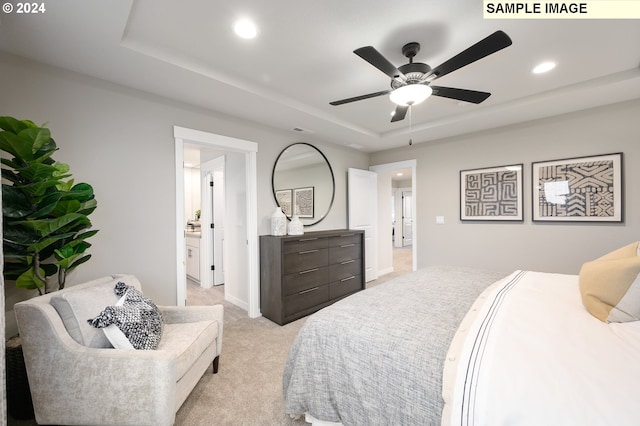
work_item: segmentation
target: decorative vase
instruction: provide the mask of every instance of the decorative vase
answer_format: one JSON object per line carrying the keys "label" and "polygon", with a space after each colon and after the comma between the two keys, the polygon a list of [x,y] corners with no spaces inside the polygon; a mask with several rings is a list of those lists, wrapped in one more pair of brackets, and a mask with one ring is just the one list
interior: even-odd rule
{"label": "decorative vase", "polygon": [[291,220],[289,224],[289,228],[288,233],[290,235],[303,235],[304,232],[302,223],[297,215],[294,215]]}
{"label": "decorative vase", "polygon": [[280,207],[277,207],[275,211],[271,217],[271,234],[275,236],[282,236],[286,235],[287,231],[287,225],[286,227],[287,220],[286,216]]}

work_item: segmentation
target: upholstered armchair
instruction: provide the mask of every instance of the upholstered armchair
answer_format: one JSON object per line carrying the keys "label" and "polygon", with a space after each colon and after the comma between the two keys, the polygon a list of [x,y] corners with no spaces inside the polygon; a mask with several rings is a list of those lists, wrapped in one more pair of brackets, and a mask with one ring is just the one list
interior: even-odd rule
{"label": "upholstered armchair", "polygon": [[141,291],[141,284],[131,274],[106,277],[41,296],[16,304],[15,308],[36,419],[39,424],[78,425],[173,425],[177,411],[202,376],[213,363],[212,372],[217,373],[223,330],[223,306],[157,307],[162,314],[163,326],[162,336],[156,350],[114,349],[105,337],[102,329],[92,327],[87,320],[96,316],[107,306],[116,304],[118,297],[113,294],[114,284],[123,281]]}

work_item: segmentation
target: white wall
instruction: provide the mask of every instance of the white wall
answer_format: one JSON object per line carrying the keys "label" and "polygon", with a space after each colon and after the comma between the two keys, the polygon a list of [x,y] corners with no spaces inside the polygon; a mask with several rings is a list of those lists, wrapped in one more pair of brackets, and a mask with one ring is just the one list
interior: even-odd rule
{"label": "white wall", "polygon": [[[583,263],[618,247],[640,239],[640,194],[636,183],[640,181],[640,144],[637,139],[640,132],[640,100],[599,108],[444,140],[434,145],[416,144],[410,147],[375,153],[370,156],[371,165],[411,159],[417,159],[417,181],[418,267],[437,264],[462,265],[505,271],[522,269],[577,274]],[[531,162],[610,153],[624,152],[624,224],[556,223],[531,223]],[[524,163],[524,223],[462,223],[459,219],[459,170]],[[438,214],[445,217],[445,225],[435,225],[435,218]]]}
{"label": "white wall", "polygon": [[185,220],[195,220],[195,211],[201,209],[201,186],[200,169],[196,168],[188,167],[184,169],[185,188],[184,191],[185,197],[184,214]]}
{"label": "white wall", "polygon": [[133,273],[141,279],[146,293],[159,304],[176,304],[175,171],[173,125],[254,141],[259,145],[257,156],[259,234],[270,233],[269,218],[276,205],[271,192],[271,170],[279,152],[291,143],[303,140],[317,146],[330,161],[336,176],[336,197],[333,208],[326,219],[313,228],[318,230],[346,227],[346,167],[368,168],[368,155],[356,151],[327,144],[322,141],[292,132],[281,131],[169,100],[96,79],[39,64],[6,54],[0,54],[0,113],[47,124],[60,149],[53,158],[69,164],[76,181],[84,181],[94,186],[98,207],[91,217],[94,228],[101,230],[91,241],[92,259],[69,276],[69,285],[112,273]]}

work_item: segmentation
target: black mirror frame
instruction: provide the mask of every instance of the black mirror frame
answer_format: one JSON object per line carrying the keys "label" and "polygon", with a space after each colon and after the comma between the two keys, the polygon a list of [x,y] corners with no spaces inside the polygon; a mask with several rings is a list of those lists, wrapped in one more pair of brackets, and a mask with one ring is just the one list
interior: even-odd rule
{"label": "black mirror frame", "polygon": [[[321,155],[329,169],[330,174],[333,188],[330,202],[328,207],[325,213],[319,219],[314,222],[310,223],[304,223],[303,225],[306,227],[315,225],[322,221],[329,213],[332,207],[335,197],[335,193],[336,189],[334,173],[330,163],[324,153],[317,148],[313,145],[305,142],[295,142],[285,147],[280,153],[276,159],[272,171],[272,177],[271,181],[272,185],[272,194],[277,206],[280,207],[279,203],[276,196],[275,185],[275,173],[278,162],[280,158],[284,153],[287,149],[295,145],[306,145],[314,149]],[[287,215],[287,220],[292,220]]]}

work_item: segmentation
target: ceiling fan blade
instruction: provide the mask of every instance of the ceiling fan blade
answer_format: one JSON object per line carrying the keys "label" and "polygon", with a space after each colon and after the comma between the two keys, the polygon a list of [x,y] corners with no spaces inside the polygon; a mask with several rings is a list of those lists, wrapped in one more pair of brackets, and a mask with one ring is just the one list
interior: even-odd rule
{"label": "ceiling fan blade", "polygon": [[347,103],[363,100],[388,94],[392,91],[388,90],[384,90],[386,91],[382,91],[354,97],[341,100],[330,102],[330,104],[335,106],[340,105]]}
{"label": "ceiling fan blade", "polygon": [[437,96],[478,104],[482,102],[488,98],[492,93],[463,89],[446,87],[436,86],[430,86],[432,89],[432,95]]}
{"label": "ceiling fan blade", "polygon": [[354,53],[381,71],[392,79],[397,79],[400,81],[405,81],[406,79],[405,75],[400,71],[372,46],[367,46],[354,50]]}
{"label": "ceiling fan blade", "polygon": [[409,108],[409,106],[405,106],[399,105],[396,108],[395,112],[391,119],[391,122],[395,122],[400,121],[404,119]]}
{"label": "ceiling fan blade", "polygon": [[423,80],[434,80],[485,57],[511,45],[512,41],[507,34],[499,30],[482,40],[440,65],[436,67],[426,74]]}

